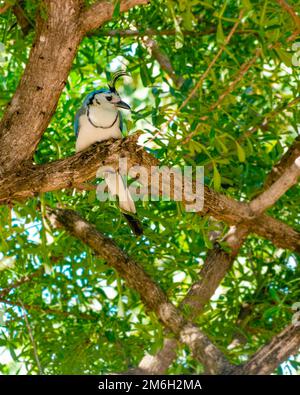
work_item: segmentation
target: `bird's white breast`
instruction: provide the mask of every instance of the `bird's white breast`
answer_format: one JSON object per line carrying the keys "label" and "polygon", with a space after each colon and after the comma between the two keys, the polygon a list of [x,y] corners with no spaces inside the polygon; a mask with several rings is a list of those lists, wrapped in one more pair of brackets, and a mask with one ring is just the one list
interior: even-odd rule
{"label": "bird's white breast", "polygon": [[[95,127],[88,119],[87,112],[79,118],[79,131],[76,143],[76,152],[82,151],[88,147],[96,142],[103,141],[112,138],[122,138],[122,136],[119,123],[120,123],[119,117],[111,128],[103,128]],[[90,118],[94,125],[108,126],[112,124],[118,115],[118,111],[97,111],[90,109]]]}

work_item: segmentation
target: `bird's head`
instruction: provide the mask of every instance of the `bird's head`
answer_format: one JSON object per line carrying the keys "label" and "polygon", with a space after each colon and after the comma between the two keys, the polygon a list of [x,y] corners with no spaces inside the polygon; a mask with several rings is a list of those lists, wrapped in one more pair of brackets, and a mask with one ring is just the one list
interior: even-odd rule
{"label": "bird's head", "polygon": [[120,108],[122,109],[131,110],[130,106],[122,100],[119,94],[116,89],[115,85],[117,80],[122,76],[129,75],[123,71],[119,71],[114,74],[111,81],[108,85],[108,89],[102,89],[95,91],[89,95],[88,100],[88,105],[92,105],[106,110],[116,110]]}

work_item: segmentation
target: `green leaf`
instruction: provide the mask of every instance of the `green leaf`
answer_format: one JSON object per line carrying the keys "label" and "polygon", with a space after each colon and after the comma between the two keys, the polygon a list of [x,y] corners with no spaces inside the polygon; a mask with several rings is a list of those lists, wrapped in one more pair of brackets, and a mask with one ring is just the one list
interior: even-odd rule
{"label": "green leaf", "polygon": [[214,189],[217,191],[220,190],[221,182],[221,177],[216,165],[214,165],[213,180],[214,185]]}
{"label": "green leaf", "polygon": [[141,64],[140,67],[140,74],[142,82],[145,88],[146,87],[151,83],[151,82],[149,78],[147,66],[145,64]]}
{"label": "green leaf", "polygon": [[224,35],[222,25],[222,23],[220,19],[218,24],[217,31],[217,41],[219,44],[223,44],[224,42]]}
{"label": "green leaf", "polygon": [[119,17],[120,13],[120,5],[121,1],[119,0],[115,0],[114,3],[113,18],[115,18]]}
{"label": "green leaf", "polygon": [[282,49],[278,48],[275,49],[275,50],[280,60],[288,67],[292,67],[292,55],[288,53]]}
{"label": "green leaf", "polygon": [[235,144],[236,142],[237,152],[238,158],[240,162],[245,162],[246,157],[244,149],[240,146],[240,145],[236,140]]}
{"label": "green leaf", "polygon": [[252,5],[250,0],[242,0],[243,7],[247,10],[248,10],[252,9]]}

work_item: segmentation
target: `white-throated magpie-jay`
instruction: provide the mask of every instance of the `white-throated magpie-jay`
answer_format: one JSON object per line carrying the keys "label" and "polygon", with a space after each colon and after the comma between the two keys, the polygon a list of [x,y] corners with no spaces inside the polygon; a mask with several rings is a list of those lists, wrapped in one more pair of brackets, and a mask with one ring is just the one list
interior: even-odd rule
{"label": "white-throated magpie-jay", "polygon": [[[84,101],[82,106],[76,114],[75,119],[74,126],[76,138],[76,152],[82,151],[94,143],[113,138],[122,138],[123,123],[122,122],[122,115],[119,109],[123,109],[130,110],[130,106],[121,99],[115,87],[117,80],[122,76],[127,75],[124,71],[119,71],[114,74],[111,81],[108,85],[108,89],[103,88],[92,92],[88,94]],[[129,191],[120,174],[116,172],[108,171],[103,174],[110,193],[119,197],[119,205],[127,221],[135,235],[141,235],[143,231],[140,221],[135,217],[136,211],[135,205]]]}

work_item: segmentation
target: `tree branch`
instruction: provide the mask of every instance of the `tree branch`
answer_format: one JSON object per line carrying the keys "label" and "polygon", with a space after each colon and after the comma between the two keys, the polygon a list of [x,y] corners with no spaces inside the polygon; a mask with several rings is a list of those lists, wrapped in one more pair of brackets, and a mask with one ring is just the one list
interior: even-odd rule
{"label": "tree branch", "polygon": [[[158,160],[135,144],[139,133],[123,140],[107,141],[95,144],[86,150],[71,157],[42,165],[25,167],[17,172],[11,172],[3,175],[0,185],[0,202],[6,203],[14,199],[31,197],[38,193],[74,187],[83,182],[94,178],[100,166],[108,165],[118,169],[120,156],[127,159],[128,169],[136,165],[142,165],[148,176],[140,179],[144,184],[150,186],[153,175],[153,167],[158,165]],[[276,246],[293,250],[300,251],[300,235],[289,226],[265,214],[257,216],[252,211],[247,203],[241,202],[220,194],[204,185],[204,208],[197,213],[201,215],[206,214],[232,225],[242,224],[250,229],[248,230],[272,241]],[[171,196],[181,193],[184,198],[183,202],[188,204],[194,201],[195,197],[189,193],[182,193],[182,187],[177,185],[171,176],[170,181]],[[164,195],[160,182],[159,194]],[[194,183],[192,190],[196,190]]]}
{"label": "tree branch", "polygon": [[[176,29],[161,29],[163,30],[149,29],[142,30],[134,29],[127,29],[123,30],[119,29],[103,30],[102,29],[94,33],[100,36],[117,37],[141,37],[164,36],[173,36],[177,34]],[[216,34],[217,28],[216,27],[212,27],[202,31],[182,30],[181,33],[186,36],[198,37],[212,34]],[[237,34],[253,34],[257,35],[257,31],[250,29],[243,29],[241,30],[237,30]],[[225,33],[229,30],[224,29]]]}
{"label": "tree branch", "polygon": [[284,0],[277,0],[277,1],[284,10],[289,13],[293,20],[295,25],[296,25],[297,30],[300,30],[300,18],[296,13],[292,7]]}
{"label": "tree branch", "polygon": [[147,37],[143,39],[145,46],[149,49],[150,53],[154,59],[158,62],[162,70],[164,70],[170,77],[174,82],[175,86],[178,88],[183,85],[184,81],[184,78],[180,76],[177,76],[174,70],[169,58],[159,47],[156,41],[148,37]]}
{"label": "tree branch", "polygon": [[[209,250],[203,265],[198,276],[198,280],[194,283],[180,305],[180,309],[185,312],[189,319],[193,320],[202,313],[205,306],[210,300],[221,282],[231,267],[237,254],[247,235],[247,229],[240,227],[232,227],[225,239],[231,249],[231,253],[226,252],[216,243],[213,249]],[[146,354],[139,364],[137,373],[140,374],[139,370],[144,374],[164,374],[173,361],[176,357],[177,340],[173,338],[165,338],[162,349],[154,356]]]}
{"label": "tree branch", "polygon": [[39,359],[37,345],[35,341],[30,323],[28,319],[26,310],[24,305],[20,299],[19,302],[22,308],[22,313],[28,332],[30,340],[32,345],[34,356],[38,369],[40,375],[43,375],[43,369]]}
{"label": "tree branch", "polygon": [[293,143],[287,151],[282,157],[278,164],[275,165],[272,169],[272,170],[266,179],[265,184],[265,188],[267,188],[271,186],[286,170],[286,169],[290,167],[300,155],[300,136],[298,136],[294,141]]}
{"label": "tree branch", "polygon": [[259,375],[265,375],[273,373],[276,368],[290,356],[298,353],[300,346],[300,326],[290,325],[276,336],[266,345],[260,348],[260,350],[254,354],[250,360],[241,368],[237,368],[234,372],[234,374]]}
{"label": "tree branch", "polygon": [[37,277],[40,277],[44,272],[44,268],[42,265],[42,267],[29,274],[25,276],[24,276],[17,281],[9,285],[8,287],[1,289],[0,294],[0,298],[2,298],[9,294],[11,290],[19,287],[24,284],[29,282],[33,279]]}
{"label": "tree branch", "polygon": [[[114,6],[112,2],[106,1],[99,1],[91,6],[86,10],[82,13],[80,20],[80,28],[84,34],[91,30],[96,29],[104,23],[112,19],[113,14],[114,10]],[[127,11],[131,8],[137,5],[144,5],[148,4],[150,0],[121,0],[120,7],[120,11],[123,12]]]}
{"label": "tree branch", "polygon": [[[36,38],[31,50],[28,63],[19,85],[0,123],[0,172],[15,168],[21,163],[31,159],[39,141],[48,125],[55,110],[58,100],[66,82],[72,63],[77,51],[78,46],[87,30],[98,26],[112,18],[113,10],[113,5],[106,1],[96,3],[85,11],[81,11],[81,0],[44,0],[47,12],[47,18],[41,16],[37,17]],[[125,11],[137,4],[146,4],[147,0],[122,0],[121,5],[121,11]]]}
{"label": "tree branch", "polygon": [[5,4],[1,7],[0,8],[0,14],[4,14],[11,6],[11,4],[7,4],[9,3]]}
{"label": "tree branch", "polygon": [[0,303],[4,303],[10,306],[24,307],[23,306],[27,309],[25,310],[30,310],[35,311],[41,314],[45,314],[56,315],[61,316],[66,318],[73,317],[78,318],[76,319],[90,320],[94,321],[98,318],[91,315],[83,313],[76,313],[65,311],[53,309],[33,304],[20,303],[20,301],[8,300],[0,296]]}
{"label": "tree branch", "polygon": [[31,28],[33,25],[30,20],[27,16],[24,10],[24,0],[20,0],[22,1],[18,1],[13,7],[13,11],[17,20],[18,24],[20,27],[24,36],[26,36],[29,32]]}
{"label": "tree branch", "polygon": [[240,143],[250,136],[260,128],[266,128],[266,127],[270,120],[283,111],[285,111],[290,108],[296,104],[298,104],[300,100],[300,95],[289,102],[275,109],[265,116],[261,122],[255,126],[252,127],[248,130],[241,136],[236,140]]}
{"label": "tree branch", "polygon": [[[232,92],[236,86],[242,79],[248,71],[255,63],[262,51],[261,49],[257,49],[254,56],[243,64],[242,65],[239,70],[233,78],[233,79],[228,86],[213,104],[211,104],[207,111],[207,114],[212,114],[213,110],[220,106],[226,96]],[[196,136],[198,133],[198,127],[202,124],[199,123],[197,128],[192,132],[185,136],[181,144],[185,144],[190,141],[192,137]],[[209,115],[205,115],[200,118],[200,120],[204,121],[208,119]]]}
{"label": "tree branch", "polygon": [[[226,252],[216,244],[213,249],[208,251],[205,261],[199,275],[199,280],[193,284],[188,293],[181,304],[181,308],[188,307],[187,311],[190,319],[192,320],[200,314],[231,267],[242,245],[250,230],[240,225],[231,227],[229,231],[224,239],[230,248],[231,253]],[[278,165],[281,169],[280,173],[274,171],[275,166],[271,172],[273,185],[265,184],[265,191],[249,204],[253,205],[252,210],[258,213],[262,212],[272,205],[296,182],[299,175],[299,168],[295,163],[294,159],[300,149],[300,140],[297,138],[284,159],[282,159]],[[176,339],[165,339],[163,347],[155,356],[145,355],[141,361],[138,369],[145,374],[163,374],[168,368],[176,357],[176,351],[177,343]]]}
{"label": "tree branch", "polygon": [[300,156],[295,159],[295,160],[290,166],[286,168],[282,175],[266,190],[253,200],[251,201],[250,206],[251,210],[257,214],[259,214],[266,210],[270,207],[274,205],[279,198],[288,190],[294,185],[296,184],[300,175]]}
{"label": "tree branch", "polygon": [[239,24],[242,19],[245,10],[241,10],[238,18],[234,25],[225,39],[224,42],[212,60],[207,67],[205,71],[200,78],[196,84],[185,99],[177,109],[166,123],[162,126],[161,130],[156,133],[149,141],[153,140],[159,135],[160,135],[165,126],[171,123],[176,117],[180,112],[195,95],[197,91],[201,88],[204,81],[211,70],[229,43],[232,37],[236,31]]}
{"label": "tree branch", "polygon": [[37,24],[36,38],[31,50],[28,63],[19,85],[0,123],[0,170],[12,169],[20,163],[31,158],[42,135],[47,127],[54,112],[61,92],[64,87],[74,57],[81,38],[78,32],[78,21],[80,9],[78,0],[68,0],[64,1],[56,0],[45,0],[45,5],[47,9],[47,18],[37,17]]}
{"label": "tree branch", "polygon": [[159,286],[145,273],[143,269],[114,243],[110,238],[106,237],[97,231],[95,227],[84,220],[76,213],[72,210],[54,209],[49,208],[48,211],[50,220],[54,226],[61,225],[69,232],[91,248],[95,253],[106,261],[108,265],[114,268],[126,282],[128,286],[138,292],[143,302],[147,308],[155,313],[166,327],[173,332],[176,337],[190,348],[195,358],[206,367],[207,371],[212,374],[230,371],[231,367],[223,355],[197,327],[186,321],[178,309],[170,302],[165,294]]}

